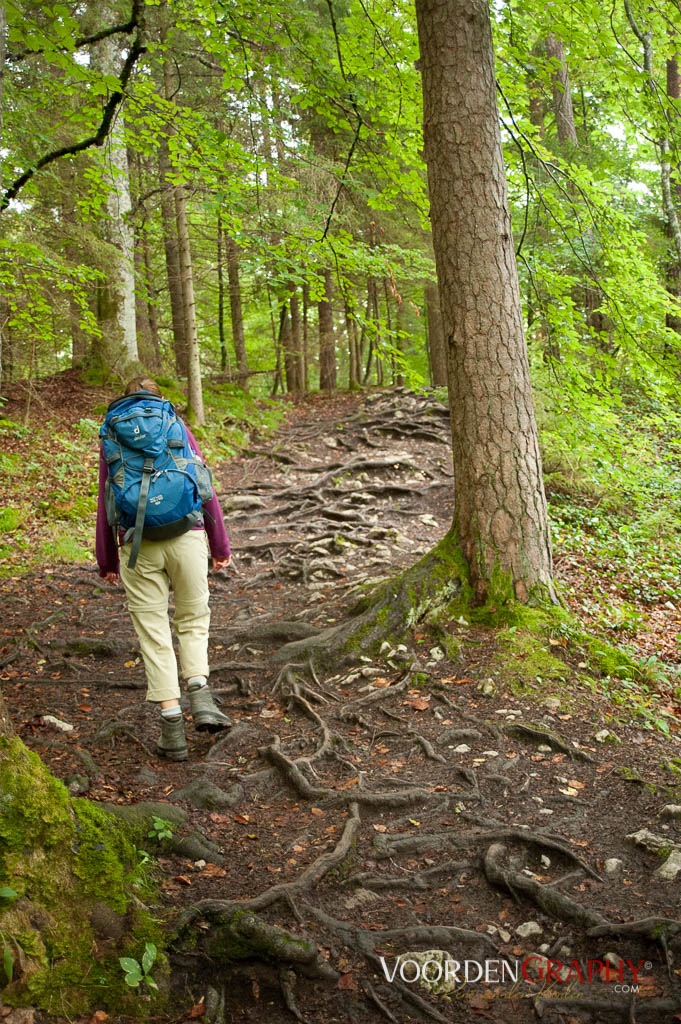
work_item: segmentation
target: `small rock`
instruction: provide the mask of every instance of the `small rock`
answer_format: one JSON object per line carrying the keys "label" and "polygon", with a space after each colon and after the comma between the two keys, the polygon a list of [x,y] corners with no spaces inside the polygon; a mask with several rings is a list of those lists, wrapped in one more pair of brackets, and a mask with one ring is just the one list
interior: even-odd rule
{"label": "small rock", "polygon": [[613,952],[608,952],[604,955],[603,960],[608,963],[612,966],[619,970],[621,963],[621,958]]}
{"label": "small rock", "polygon": [[489,679],[484,682],[480,688],[482,695],[486,697],[492,697],[496,693],[496,689],[493,680]]}
{"label": "small rock", "polygon": [[383,641],[380,648],[380,654],[382,655],[388,652],[393,653],[391,645],[387,641]]}
{"label": "small rock", "polygon": [[74,730],[74,725],[59,719],[52,715],[47,714],[42,716],[41,720],[43,725],[50,725],[62,732],[69,733]]}
{"label": "small rock", "polygon": [[681,805],[668,804],[661,809],[660,816],[663,818],[668,818],[677,819],[681,818]]}
{"label": "small rock", "polygon": [[664,863],[654,874],[656,877],[666,881],[672,881],[676,879],[681,870],[681,850],[677,849],[673,849]]}
{"label": "small rock", "polygon": [[511,934],[503,928],[499,928],[498,933],[501,940],[504,944],[511,942]]}
{"label": "small rock", "polygon": [[543,954],[548,952],[551,946],[547,943],[543,943],[538,946],[538,951]]}
{"label": "small rock", "polygon": [[534,969],[541,969],[545,978],[547,975],[547,971],[550,964],[553,978],[558,978],[562,981],[566,981],[569,977],[571,972],[571,966],[566,964],[558,969],[555,960],[549,961],[546,957],[540,954],[535,954],[532,959],[536,962],[533,965]]}
{"label": "small rock", "polygon": [[671,610],[676,610],[676,608],[672,601],[669,601],[665,602],[664,607]]}
{"label": "small rock", "polygon": [[465,744],[460,744],[454,748],[454,752],[464,754],[470,752],[471,748]]}
{"label": "small rock", "polygon": [[535,921],[528,921],[515,928],[516,933],[522,938],[528,938],[534,935],[541,935],[543,931],[542,927]]}
{"label": "small rock", "polygon": [[623,863],[621,859],[617,858],[607,858],[604,863],[604,871],[606,874],[613,875],[618,873],[623,868]]}
{"label": "small rock", "polygon": [[90,781],[88,776],[79,774],[71,774],[65,777],[64,782],[70,794],[74,796],[81,795],[88,792],[90,787]]}
{"label": "small rock", "polygon": [[627,835],[626,838],[632,841],[637,845],[642,847],[653,853],[658,854],[667,852],[673,848],[679,849],[677,844],[672,842],[666,837],[662,837],[655,834],[645,827],[638,831]]}
{"label": "small rock", "polygon": [[549,857],[545,855],[541,855],[541,863],[544,868],[549,868],[551,865],[551,861]]}
{"label": "small rock", "polygon": [[348,897],[344,902],[346,909],[351,910],[366,907],[374,903],[379,902],[382,898],[379,893],[359,887],[355,891],[352,896]]}
{"label": "small rock", "polygon": [[560,699],[553,697],[548,697],[542,702],[545,707],[551,711],[556,711],[560,709],[561,705]]}
{"label": "small rock", "polygon": [[539,810],[539,814],[546,815],[551,815],[554,813],[553,809],[547,808],[542,808]]}
{"label": "small rock", "polygon": [[135,777],[135,780],[141,784],[147,786],[154,786],[158,781],[158,775],[150,769],[145,766],[143,766]]}
{"label": "small rock", "polygon": [[437,646],[430,649],[429,653],[432,660],[436,662],[440,662],[445,658],[445,654],[441,647]]}
{"label": "small rock", "polygon": [[540,744],[537,748],[538,752],[545,753],[551,753],[553,748],[547,744]]}
{"label": "small rock", "polygon": [[202,869],[206,867],[207,862],[203,859],[200,859],[195,861],[193,866],[197,869],[200,870],[204,870]]}
{"label": "small rock", "polygon": [[612,735],[609,730],[603,729],[596,733],[594,737],[595,740],[600,743],[604,743],[608,741]]}
{"label": "small rock", "polygon": [[481,756],[486,757],[497,757],[498,755],[498,751],[494,750],[486,750],[488,751],[483,751]]}

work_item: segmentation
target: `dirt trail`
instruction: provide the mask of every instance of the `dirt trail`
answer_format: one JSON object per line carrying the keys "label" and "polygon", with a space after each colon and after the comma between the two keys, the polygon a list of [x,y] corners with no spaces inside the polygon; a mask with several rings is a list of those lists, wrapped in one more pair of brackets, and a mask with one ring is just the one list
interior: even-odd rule
{"label": "dirt trail", "polygon": [[[206,999],[205,1021],[238,1021],[438,1021],[625,1020],[680,1020],[678,885],[656,873],[681,841],[677,812],[662,809],[676,803],[666,762],[678,755],[678,744],[635,727],[612,729],[622,742],[599,743],[595,738],[608,707],[584,690],[584,702],[570,713],[519,692],[499,667],[494,633],[453,621],[448,628],[462,643],[453,661],[435,631],[417,622],[402,647],[387,645],[375,661],[349,659],[323,675],[313,660],[288,658],[282,647],[337,623],[365,585],[411,564],[443,535],[451,520],[452,494],[446,411],[433,400],[393,391],[364,398],[308,402],[277,435],[217,472],[235,558],[235,571],[211,576],[213,618],[211,633],[212,681],[236,727],[223,739],[191,733],[189,762],[169,764],[154,755],[157,715],[144,701],[143,673],[122,593],[102,585],[94,570],[59,567],[3,583],[0,677],[19,734],[74,791],[121,809],[153,800],[177,828],[159,857],[165,911],[184,909],[183,926],[200,925],[199,955],[178,955],[174,968],[178,1014]],[[454,961],[488,962],[488,984],[475,981],[477,967],[444,999],[411,982],[418,961],[388,982],[400,954],[442,949]],[[215,934],[237,907],[253,910],[252,925],[280,955],[278,965],[251,960],[227,969],[215,952]],[[301,959],[277,927],[310,940]],[[554,959],[550,983],[526,981],[520,964],[532,979]],[[43,720],[48,713],[75,727],[66,733]],[[613,961],[608,979],[588,963]],[[650,836],[626,837],[645,828],[660,838],[658,854]]]}

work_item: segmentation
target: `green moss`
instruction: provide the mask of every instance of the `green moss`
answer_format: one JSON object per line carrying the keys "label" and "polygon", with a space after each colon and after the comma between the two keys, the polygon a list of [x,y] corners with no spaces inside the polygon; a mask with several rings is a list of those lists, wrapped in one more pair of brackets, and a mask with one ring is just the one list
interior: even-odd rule
{"label": "green moss", "polygon": [[[153,941],[160,951],[159,972],[164,972],[163,933],[147,912],[132,905],[129,879],[139,859],[131,829],[86,800],[71,800],[66,789],[19,739],[0,739],[0,874],[21,898],[0,914],[0,929],[15,954],[14,980],[2,989],[2,999],[9,1005],[29,1005],[61,1015],[85,1013],[97,1006],[135,1014],[141,994],[125,985],[118,959],[121,954],[140,958],[146,941]],[[105,918],[117,925],[111,932],[101,928],[102,907]]]}

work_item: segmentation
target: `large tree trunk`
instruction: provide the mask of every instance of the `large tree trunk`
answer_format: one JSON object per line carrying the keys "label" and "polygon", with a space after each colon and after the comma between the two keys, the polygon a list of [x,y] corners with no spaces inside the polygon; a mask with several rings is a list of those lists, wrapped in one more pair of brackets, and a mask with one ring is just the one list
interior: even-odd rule
{"label": "large tree trunk", "polygon": [[437,284],[430,282],[426,285],[425,292],[427,315],[427,331],[431,370],[433,387],[447,386],[447,350],[445,342],[439,292]]}
{"label": "large tree trunk", "polygon": [[452,532],[459,542],[476,601],[514,596],[519,600],[554,598],[550,536],[533,406],[498,118],[491,25],[487,0],[416,0],[423,81],[425,150],[428,173],[434,242],[448,361],[456,504]]}
{"label": "large tree trunk", "polygon": [[324,297],[319,303],[318,309],[319,317],[319,352],[320,374],[320,389],[329,391],[336,390],[336,361],[333,316],[331,301],[333,289],[332,271],[328,267],[324,272]]}
{"label": "large tree trunk", "polygon": [[[100,310],[104,317],[100,322],[103,338],[99,351],[106,368],[124,374],[138,362],[135,289],[134,234],[131,219],[130,177],[123,115],[119,112],[107,137],[105,173],[107,222],[106,231],[108,239],[117,252],[117,258],[113,261],[105,287],[109,292],[107,299],[100,304]],[[112,36],[97,44],[93,57],[103,74],[116,75],[119,69],[120,57],[116,36]],[[112,17],[111,7],[105,3],[103,12]]]}
{"label": "large tree trunk", "polygon": [[578,142],[575,126],[573,107],[570,88],[570,83],[563,43],[551,33],[546,38],[546,55],[552,61],[551,77],[554,113],[558,137],[562,145],[568,143],[576,146]]}

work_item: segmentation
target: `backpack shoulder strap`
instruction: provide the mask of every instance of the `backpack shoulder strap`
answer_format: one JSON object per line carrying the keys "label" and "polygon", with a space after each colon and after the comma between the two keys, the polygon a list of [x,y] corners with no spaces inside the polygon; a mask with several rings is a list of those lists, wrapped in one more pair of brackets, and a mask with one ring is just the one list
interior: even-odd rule
{"label": "backpack shoulder strap", "polygon": [[145,458],[142,473],[139,498],[137,507],[135,524],[132,530],[127,531],[125,539],[128,541],[130,533],[132,536],[132,546],[128,564],[130,570],[135,567],[141,544],[151,476],[154,469],[154,463],[152,458]]}

